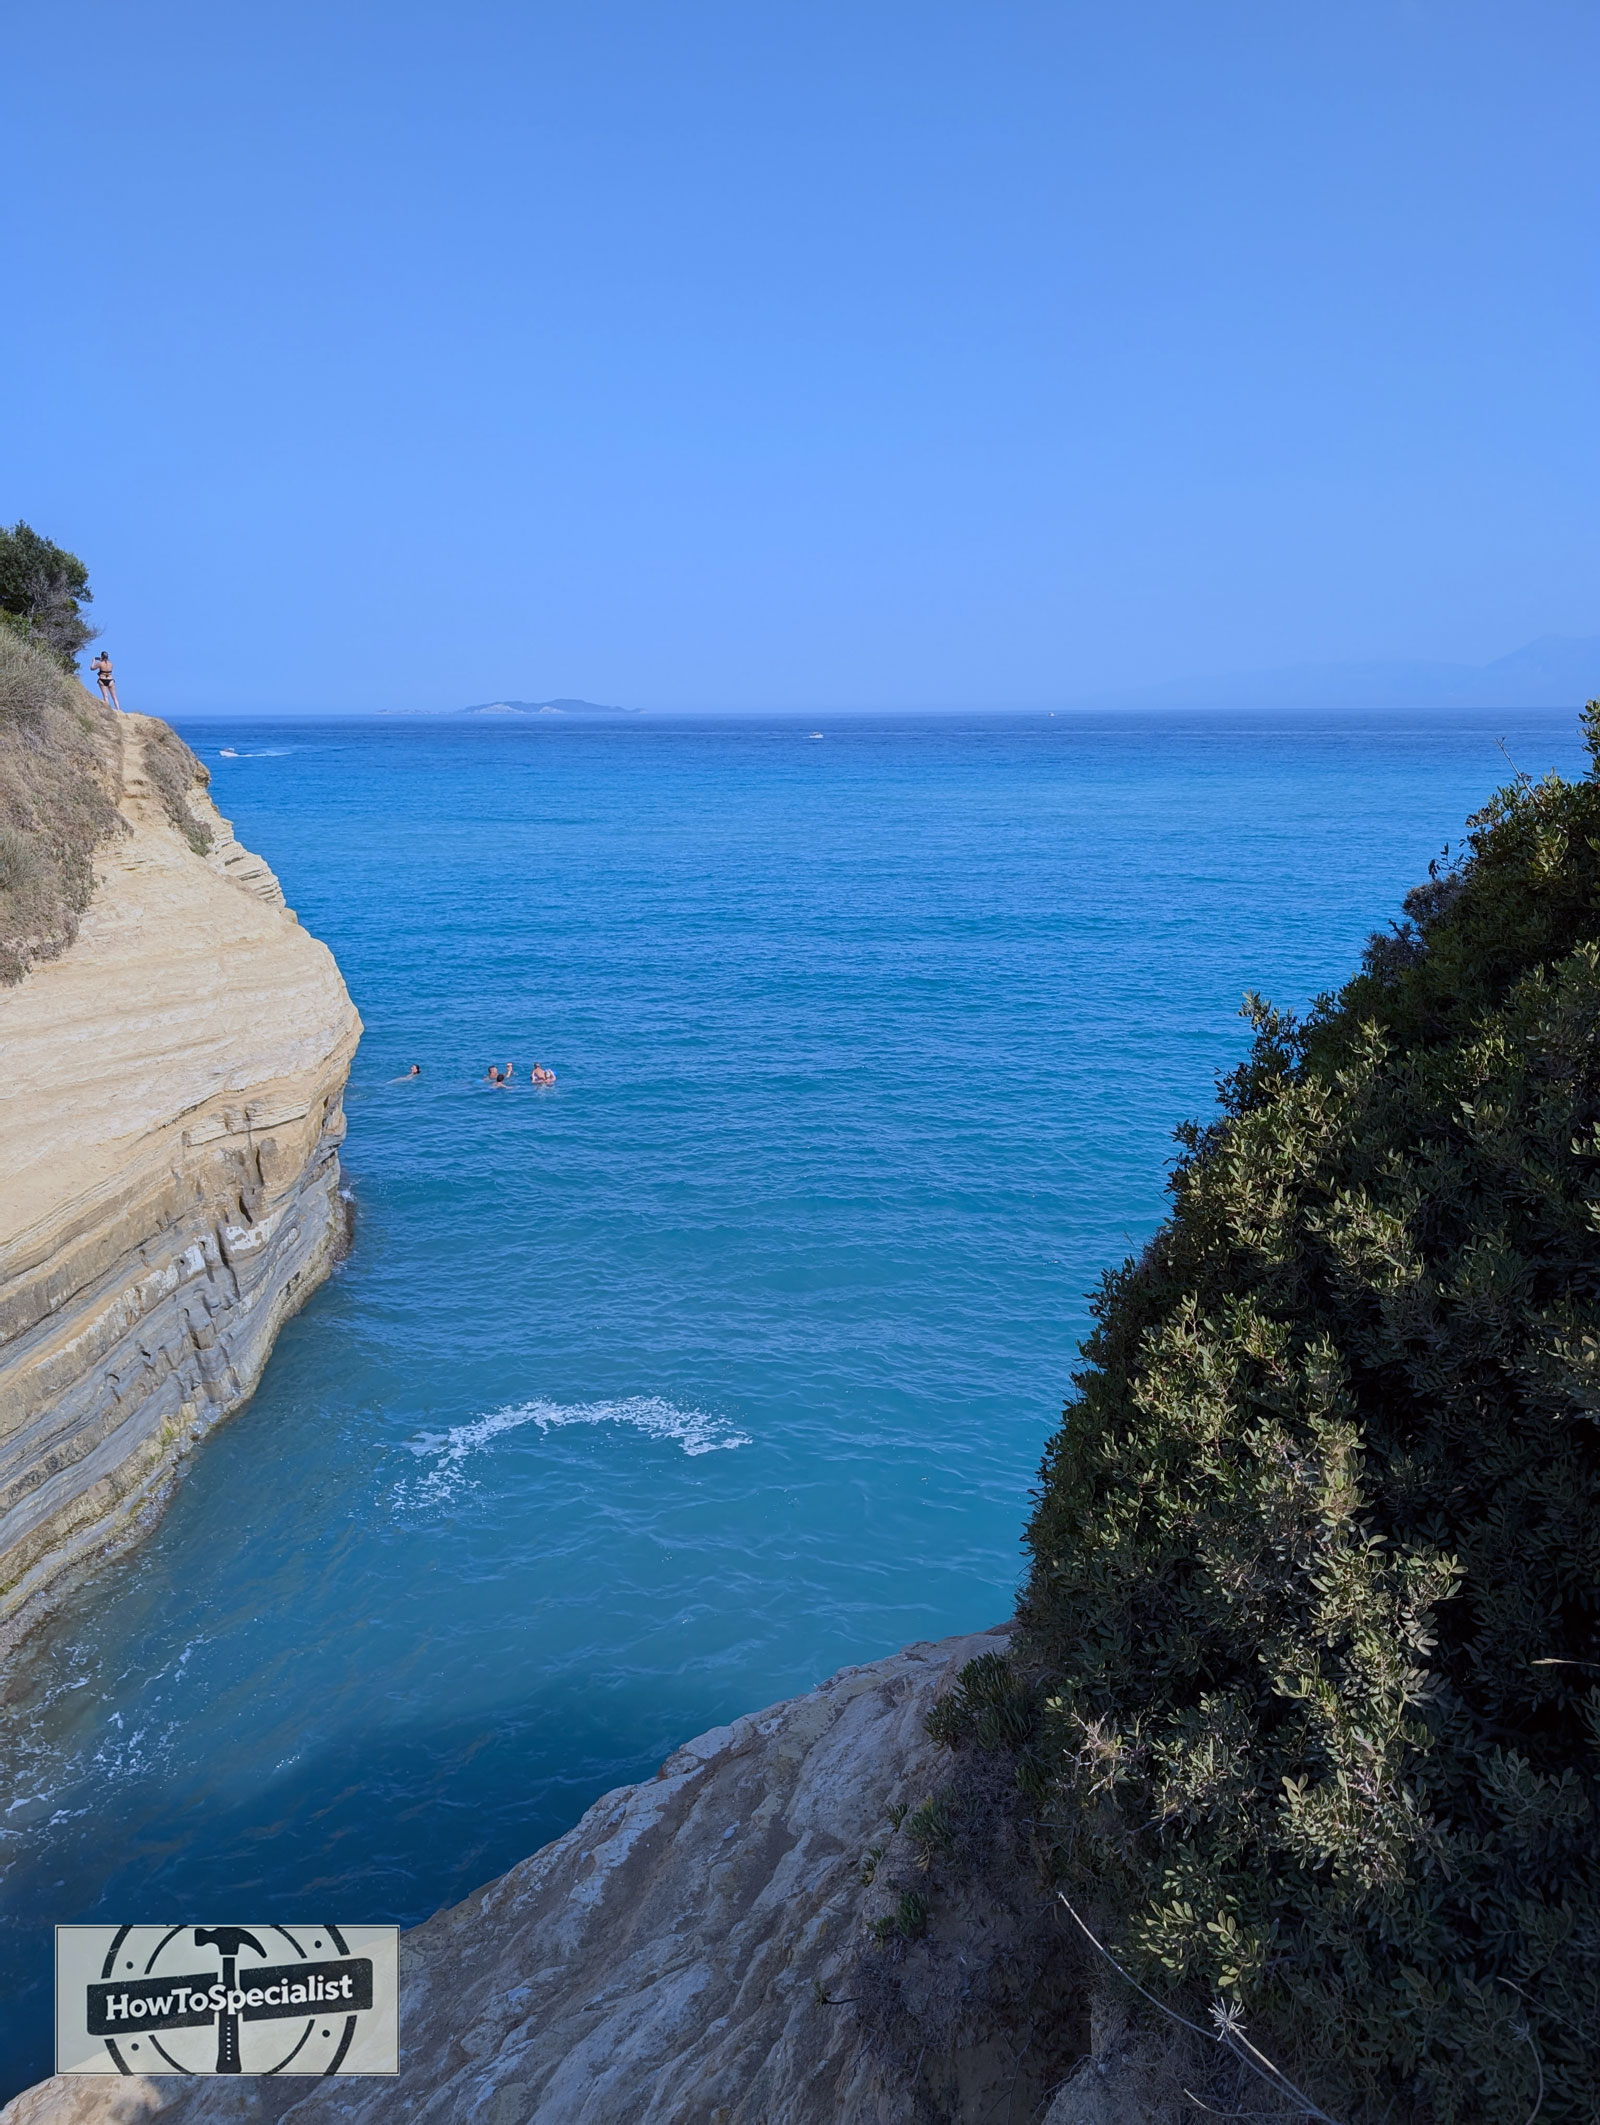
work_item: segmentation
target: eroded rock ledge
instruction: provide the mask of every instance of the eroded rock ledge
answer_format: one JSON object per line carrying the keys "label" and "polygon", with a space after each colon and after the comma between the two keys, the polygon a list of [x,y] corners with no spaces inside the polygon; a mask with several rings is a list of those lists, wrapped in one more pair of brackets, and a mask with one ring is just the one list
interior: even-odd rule
{"label": "eroded rock ledge", "polygon": [[89,1562],[128,1541],[153,1513],[190,1445],[252,1393],[279,1327],[329,1270],[343,1226],[337,1183],[343,1088],[361,1025],[330,952],[299,927],[270,869],[238,845],[198,779],[183,799],[197,831],[180,832],[157,781],[170,782],[174,740],[154,718],[121,717],[120,833],[96,851],[96,891],[70,949],[0,994],[0,1651]]}
{"label": "eroded rock ledge", "polygon": [[[570,1831],[486,1887],[401,1937],[399,2079],[56,2078],[36,2084],[0,2112],[0,2125],[404,2125],[1119,2125],[1173,2125],[1192,2116],[1169,2035],[1130,2022],[1128,1996],[1105,1997],[1043,1892],[1009,1764],[943,1748],[927,1734],[926,1716],[971,1661],[1005,1650],[1012,1627],[999,1626],[844,1670],[814,1691],[708,1732],[675,1751],[651,1780],[604,1795]],[[909,1888],[927,1908],[912,1937],[894,1924]],[[917,1823],[944,1820],[935,1858]]]}
{"label": "eroded rock ledge", "polygon": [[[931,1869],[916,1855],[915,1812],[940,1797],[961,1842],[962,1770],[926,1733],[926,1714],[968,1661],[1004,1647],[1005,1629],[928,1644],[841,1673],[815,1691],[708,1733],[675,1752],[652,1780],[605,1795],[569,1833],[401,1940],[401,2074],[398,2080],[53,2079],[23,2093],[0,2115],[0,2125],[120,2125],[160,2117],[165,2125],[391,2125],[917,2125],[936,2119],[1063,2125],[1141,2125],[1152,2114],[1132,2099],[1112,2061],[1085,2059],[1091,2037],[1080,1965],[1037,1931],[1051,1904],[1013,1842],[1016,1825],[999,1793],[968,1789],[969,1851]],[[910,1882],[926,1887],[927,1922],[909,1939],[891,1923]]]}

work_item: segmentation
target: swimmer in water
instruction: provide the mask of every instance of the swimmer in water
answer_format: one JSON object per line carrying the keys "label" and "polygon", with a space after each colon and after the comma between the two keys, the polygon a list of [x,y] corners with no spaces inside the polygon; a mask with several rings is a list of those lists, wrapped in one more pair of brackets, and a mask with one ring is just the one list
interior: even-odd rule
{"label": "swimmer in water", "polygon": [[492,1084],[498,1085],[501,1081],[497,1066],[491,1064],[488,1068],[485,1081]]}
{"label": "swimmer in water", "polygon": [[419,1064],[413,1062],[408,1071],[389,1081],[392,1083],[397,1082],[406,1082],[420,1077],[421,1071]]}

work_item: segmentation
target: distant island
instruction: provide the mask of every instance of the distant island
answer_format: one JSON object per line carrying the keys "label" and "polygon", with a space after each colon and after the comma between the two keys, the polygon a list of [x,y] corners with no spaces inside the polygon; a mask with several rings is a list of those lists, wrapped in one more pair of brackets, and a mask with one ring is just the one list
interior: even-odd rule
{"label": "distant island", "polygon": [[538,702],[504,700],[470,706],[458,712],[465,715],[603,714],[637,714],[641,711],[593,703],[585,700],[564,698]]}

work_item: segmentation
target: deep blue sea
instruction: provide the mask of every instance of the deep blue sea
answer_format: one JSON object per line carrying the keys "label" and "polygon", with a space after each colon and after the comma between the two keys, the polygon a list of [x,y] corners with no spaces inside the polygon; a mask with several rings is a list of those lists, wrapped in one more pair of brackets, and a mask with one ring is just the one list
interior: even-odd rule
{"label": "deep blue sea", "polygon": [[[27,1650],[0,1715],[9,1773],[0,1821],[1,2095],[49,2069],[50,1925],[82,1919],[415,1921],[507,1867],[695,1732],[905,1643],[1000,1620],[1014,1595],[1031,1482],[1069,1381],[1090,1290],[1158,1221],[1174,1124],[1208,1110],[1215,1076],[1241,1055],[1244,990],[1296,1007],[1347,974],[1364,940],[1508,768],[1579,767],[1575,716],[1511,711],[1391,715],[1227,714],[184,722],[242,839],[271,860],[304,924],[333,947],[367,1027],[347,1096],[355,1253],[284,1332],[255,1400],[201,1448],[155,1536],[89,1586]],[[509,1059],[523,1082],[506,1092],[481,1081]],[[558,1073],[551,1092],[527,1086],[535,1060]]]}

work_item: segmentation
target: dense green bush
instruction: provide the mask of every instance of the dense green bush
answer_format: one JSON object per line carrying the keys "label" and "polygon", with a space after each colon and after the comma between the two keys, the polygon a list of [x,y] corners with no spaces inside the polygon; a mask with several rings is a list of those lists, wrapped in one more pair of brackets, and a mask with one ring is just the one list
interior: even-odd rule
{"label": "dense green bush", "polygon": [[[1023,1615],[1039,1704],[1025,1765],[1061,1872],[1134,1976],[1177,2007],[1234,2002],[1259,2043],[1346,2120],[1495,2121],[1590,2121],[1600,2114],[1600,780],[1518,779],[1477,816],[1458,860],[1408,897],[1405,922],[1372,943],[1357,977],[1299,1022],[1255,1004],[1256,1041],[1209,1127],[1184,1131],[1170,1217],[1142,1257],[1105,1280],[1083,1371],[1044,1466]],[[1586,735],[1600,772],[1600,705],[1590,704]]]}
{"label": "dense green bush", "polygon": [[75,671],[78,654],[98,633],[82,615],[82,606],[93,601],[85,564],[75,555],[38,534],[21,519],[13,527],[0,526],[0,625],[42,644],[68,672]]}

